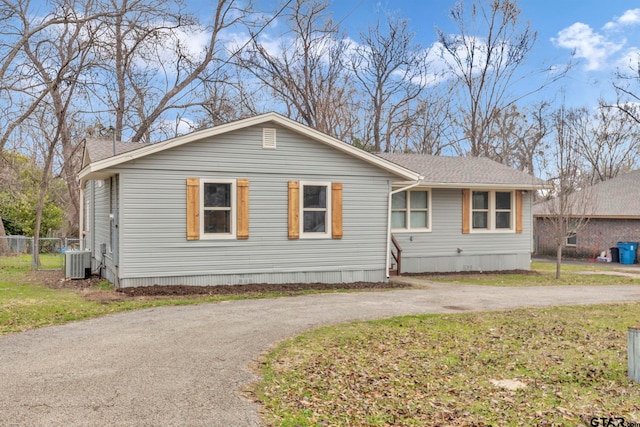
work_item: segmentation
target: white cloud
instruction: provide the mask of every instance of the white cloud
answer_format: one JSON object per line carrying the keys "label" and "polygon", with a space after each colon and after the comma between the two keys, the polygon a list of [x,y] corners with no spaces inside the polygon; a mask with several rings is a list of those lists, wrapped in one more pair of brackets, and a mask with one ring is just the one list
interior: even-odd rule
{"label": "white cloud", "polygon": [[622,56],[617,62],[616,66],[624,72],[629,71],[637,71],[640,58],[640,48],[636,47],[633,47],[626,50]]}
{"label": "white cloud", "polygon": [[561,47],[574,50],[577,58],[587,59],[586,70],[591,71],[600,69],[606,64],[609,57],[618,51],[623,47],[625,41],[618,43],[609,40],[606,36],[594,31],[589,25],[578,22],[560,31],[557,38],[552,38],[552,42]]}
{"label": "white cloud", "polygon": [[612,21],[606,23],[603,27],[603,29],[611,31],[621,30],[621,27],[633,25],[640,24],[640,8],[626,10],[623,15],[619,17],[617,17]]}

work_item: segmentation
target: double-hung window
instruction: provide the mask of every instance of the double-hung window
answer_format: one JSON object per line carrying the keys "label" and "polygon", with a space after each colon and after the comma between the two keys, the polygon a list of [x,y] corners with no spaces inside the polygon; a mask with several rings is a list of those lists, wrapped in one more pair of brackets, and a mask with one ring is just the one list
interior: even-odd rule
{"label": "double-hung window", "polygon": [[511,191],[473,191],[471,195],[471,222],[473,231],[509,231],[514,230],[514,193]]}
{"label": "double-hung window", "polygon": [[303,237],[330,237],[331,225],[331,183],[324,183],[300,182],[302,196],[300,202],[300,208],[302,219],[300,226],[301,227],[300,234]]}
{"label": "double-hung window", "polygon": [[431,204],[430,191],[426,190],[410,190],[392,194],[392,210],[391,214],[392,230],[397,231],[409,230],[418,231],[430,231],[431,227],[431,221],[430,208]]}
{"label": "double-hung window", "polygon": [[202,192],[202,210],[201,230],[203,236],[216,236],[220,237],[225,236],[233,237],[235,234],[235,181],[227,180],[201,180]]}

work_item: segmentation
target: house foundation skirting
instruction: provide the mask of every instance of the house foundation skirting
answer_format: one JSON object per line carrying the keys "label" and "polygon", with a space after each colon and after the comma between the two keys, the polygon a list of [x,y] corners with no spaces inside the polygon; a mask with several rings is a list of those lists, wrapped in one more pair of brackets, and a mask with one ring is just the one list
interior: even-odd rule
{"label": "house foundation skirting", "polygon": [[180,285],[201,286],[234,285],[261,283],[273,284],[292,283],[340,283],[365,282],[387,282],[386,271],[382,270],[365,270],[314,272],[259,273],[241,274],[209,275],[188,276],[123,278],[119,278],[119,288],[161,285]]}
{"label": "house foundation skirting", "polygon": [[403,255],[402,262],[402,273],[442,272],[483,271],[495,271],[520,269],[529,271],[531,258],[530,253],[521,253],[478,255],[467,255],[463,254],[451,256],[443,256],[415,257]]}

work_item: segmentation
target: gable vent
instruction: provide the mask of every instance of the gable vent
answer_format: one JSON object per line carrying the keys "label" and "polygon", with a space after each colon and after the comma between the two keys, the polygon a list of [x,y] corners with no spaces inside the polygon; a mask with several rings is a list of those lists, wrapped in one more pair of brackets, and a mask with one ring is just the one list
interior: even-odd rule
{"label": "gable vent", "polygon": [[262,145],[264,149],[275,149],[276,147],[276,129],[274,128],[263,128],[263,136]]}

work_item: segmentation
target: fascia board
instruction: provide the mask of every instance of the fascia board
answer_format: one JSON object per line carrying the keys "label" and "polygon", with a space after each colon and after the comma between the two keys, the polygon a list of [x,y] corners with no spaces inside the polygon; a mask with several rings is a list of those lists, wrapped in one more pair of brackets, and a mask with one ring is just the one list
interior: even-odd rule
{"label": "fascia board", "polygon": [[[446,183],[422,181],[419,186],[423,187],[445,189],[491,189],[522,190],[536,190],[550,188],[545,184],[501,184],[479,183]],[[404,185],[406,182],[394,182],[394,185]]]}

